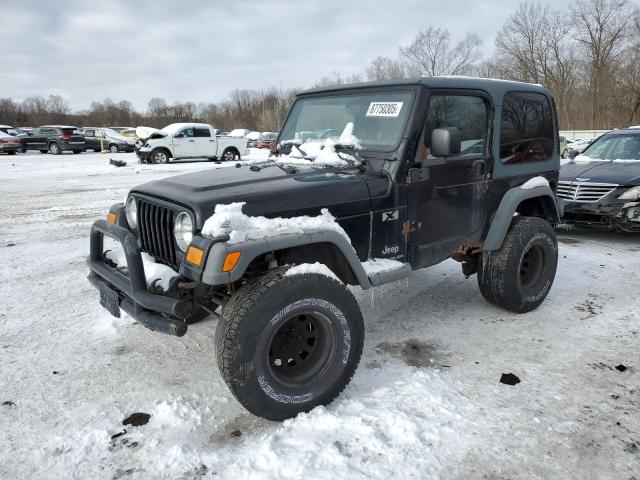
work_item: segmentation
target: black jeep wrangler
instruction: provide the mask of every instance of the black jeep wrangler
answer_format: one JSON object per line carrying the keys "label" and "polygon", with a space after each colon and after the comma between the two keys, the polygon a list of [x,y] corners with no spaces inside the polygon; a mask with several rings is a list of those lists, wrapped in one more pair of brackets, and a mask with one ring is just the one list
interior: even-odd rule
{"label": "black jeep wrangler", "polygon": [[[97,220],[91,229],[90,280],[100,291],[101,304],[117,317],[121,309],[152,330],[182,337],[188,325],[209,315],[219,315],[214,345],[219,370],[233,394],[252,413],[270,419],[284,419],[333,400],[351,380],[362,353],[364,330],[362,313],[347,284],[367,289],[408,276],[413,271],[452,258],[460,262],[466,277],[476,273],[481,294],[491,303],[520,314],[536,308],[549,293],[557,268],[557,245],[553,225],[559,221],[555,193],[559,168],[559,143],[554,101],[542,86],[494,80],[436,77],[413,80],[367,83],[310,90],[299,94],[287,117],[270,160],[189,174],[156,181],[132,189],[125,204],[112,205],[107,220]],[[203,236],[202,228],[217,206],[246,201],[243,213],[249,216],[282,217],[315,216],[327,208],[349,237],[329,228],[304,228],[236,242],[229,235]],[[146,282],[142,252],[180,273],[166,286]],[[317,161],[305,152],[316,141],[346,160],[343,165]],[[126,266],[118,265],[104,250],[104,235],[121,242]],[[322,263],[335,274],[331,276],[309,269],[298,275],[286,275],[293,265]],[[374,271],[366,268],[369,259],[392,259],[391,268]],[[286,162],[294,150],[297,161]],[[350,137],[342,132],[350,124]]]}

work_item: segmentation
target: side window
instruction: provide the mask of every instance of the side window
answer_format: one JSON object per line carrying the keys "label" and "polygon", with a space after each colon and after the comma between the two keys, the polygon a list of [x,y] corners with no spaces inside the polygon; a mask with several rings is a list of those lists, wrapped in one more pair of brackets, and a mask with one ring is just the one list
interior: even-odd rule
{"label": "side window", "polygon": [[194,128],[186,128],[182,130],[174,137],[179,138],[193,138],[194,136]]}
{"label": "side window", "polygon": [[211,137],[211,134],[209,129],[207,128],[195,128],[195,137]]}
{"label": "side window", "polygon": [[482,97],[467,95],[434,95],[430,98],[425,129],[425,155],[428,155],[432,131],[437,128],[455,127],[460,131],[461,139],[461,151],[460,156],[483,156],[486,150],[488,130],[488,109],[485,101]]}
{"label": "side window", "polygon": [[84,135],[87,137],[95,137],[95,132],[96,131],[87,129],[88,130],[84,130]]}
{"label": "side window", "polygon": [[513,164],[544,161],[552,157],[554,146],[554,124],[551,106],[548,99],[545,95],[537,93],[509,92],[504,95],[501,118],[500,149],[500,160],[506,164]]}

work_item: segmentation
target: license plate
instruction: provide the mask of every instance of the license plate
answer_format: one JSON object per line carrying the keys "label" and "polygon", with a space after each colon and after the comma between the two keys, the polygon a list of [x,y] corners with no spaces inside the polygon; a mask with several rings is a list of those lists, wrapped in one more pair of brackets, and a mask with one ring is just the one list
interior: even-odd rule
{"label": "license plate", "polygon": [[120,318],[119,298],[117,292],[109,287],[109,286],[101,282],[99,292],[100,290],[100,304],[115,317]]}

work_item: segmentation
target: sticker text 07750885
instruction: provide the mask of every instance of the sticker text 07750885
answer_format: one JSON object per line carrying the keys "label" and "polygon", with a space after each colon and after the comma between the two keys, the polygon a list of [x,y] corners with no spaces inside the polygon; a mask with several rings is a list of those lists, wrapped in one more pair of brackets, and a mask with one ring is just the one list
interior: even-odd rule
{"label": "sticker text 07750885", "polygon": [[365,116],[390,117],[398,117],[399,114],[403,105],[403,102],[371,102]]}

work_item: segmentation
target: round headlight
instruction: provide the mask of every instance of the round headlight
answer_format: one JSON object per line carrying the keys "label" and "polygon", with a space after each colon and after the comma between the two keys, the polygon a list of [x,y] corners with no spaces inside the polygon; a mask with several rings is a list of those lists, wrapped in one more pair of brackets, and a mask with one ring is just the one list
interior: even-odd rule
{"label": "round headlight", "polygon": [[186,251],[187,247],[191,242],[193,235],[193,224],[191,218],[189,214],[185,212],[181,212],[176,218],[174,224],[174,235],[176,242],[178,246],[182,251]]}
{"label": "round headlight", "polygon": [[134,230],[137,226],[137,207],[136,202],[134,197],[129,196],[126,202],[125,210],[126,212],[126,216],[129,226]]}

